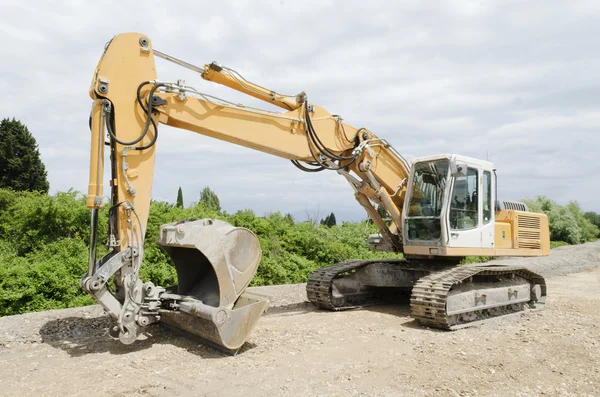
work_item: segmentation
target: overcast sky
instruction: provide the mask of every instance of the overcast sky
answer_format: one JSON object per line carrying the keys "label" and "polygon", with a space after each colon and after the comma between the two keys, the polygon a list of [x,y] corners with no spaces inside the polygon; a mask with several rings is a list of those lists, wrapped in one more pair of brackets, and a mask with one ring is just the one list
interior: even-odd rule
{"label": "overcast sky", "polygon": [[[71,188],[87,192],[89,144],[88,118],[91,105],[88,91],[93,72],[106,42],[119,32],[137,31],[150,36],[155,48],[199,66],[214,60],[240,71],[249,80],[283,93],[307,92],[310,99],[355,127],[366,127],[390,142],[407,158],[452,152],[491,160],[498,170],[500,199],[523,199],[545,194],[563,204],[576,198],[584,209],[600,212],[600,149],[600,48],[600,3],[596,1],[306,1],[104,1],[26,1],[0,0],[0,38],[2,58],[0,65],[0,117],[15,117],[25,123],[38,141],[53,193]],[[223,208],[229,212],[251,207],[260,215],[273,211],[291,212],[299,221],[334,211],[338,219],[360,219],[366,217],[343,178],[332,172],[306,174],[294,168],[288,161],[193,133],[162,126],[158,144],[153,198],[175,202],[178,186],[182,187],[186,204],[197,200],[201,189],[208,185],[219,195]],[[157,58],[159,79],[172,82],[180,78],[203,91],[248,104],[257,103],[225,88],[203,81],[200,77]]]}

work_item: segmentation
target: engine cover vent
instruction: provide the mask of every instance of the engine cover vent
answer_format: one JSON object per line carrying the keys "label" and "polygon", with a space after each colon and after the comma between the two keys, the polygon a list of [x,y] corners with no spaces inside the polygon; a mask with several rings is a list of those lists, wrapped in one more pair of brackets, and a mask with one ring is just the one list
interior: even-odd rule
{"label": "engine cover vent", "polygon": [[523,211],[528,212],[529,210],[526,204],[516,201],[501,200],[497,201],[497,209],[500,210],[512,210]]}

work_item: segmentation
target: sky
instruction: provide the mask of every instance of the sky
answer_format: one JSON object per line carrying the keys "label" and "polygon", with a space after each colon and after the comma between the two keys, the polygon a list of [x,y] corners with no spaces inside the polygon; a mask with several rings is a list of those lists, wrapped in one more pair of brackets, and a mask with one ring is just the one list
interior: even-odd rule
{"label": "sky", "polygon": [[[576,199],[584,210],[600,212],[600,134],[600,53],[596,42],[600,34],[600,3],[593,1],[400,1],[255,1],[64,1],[58,2],[0,0],[0,39],[2,54],[0,65],[0,117],[14,117],[26,124],[37,140],[53,193],[70,189],[87,192],[90,136],[87,122],[92,102],[87,90],[105,44],[116,34],[133,31],[148,35],[156,49],[199,66],[215,60],[240,72],[247,79],[281,93],[306,92],[311,101],[342,117],[350,125],[367,128],[388,141],[407,159],[451,152],[492,161],[497,169],[499,199],[515,200],[545,195],[563,204]],[[158,140],[153,199],[175,202],[180,185],[186,205],[197,200],[204,185],[217,192],[223,209],[229,212],[250,208],[260,215],[273,211],[289,212],[298,220],[323,218],[333,210],[338,220],[360,220],[366,217],[344,178],[331,171],[311,175],[297,170],[289,161],[183,130],[162,126]],[[165,81],[183,80],[203,92],[250,105],[268,106],[228,89],[202,80],[198,75],[157,58],[158,79]]]}

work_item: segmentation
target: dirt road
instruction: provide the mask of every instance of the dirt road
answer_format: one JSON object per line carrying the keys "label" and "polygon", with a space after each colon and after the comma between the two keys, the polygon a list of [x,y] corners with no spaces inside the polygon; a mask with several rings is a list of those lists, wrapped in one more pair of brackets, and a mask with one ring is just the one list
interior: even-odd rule
{"label": "dirt road", "polygon": [[[550,258],[527,262],[547,277],[549,296],[546,308],[540,311],[517,314],[476,327],[453,332],[440,332],[419,327],[410,317],[407,304],[333,313],[314,310],[305,300],[303,285],[270,287],[265,290],[274,296],[273,308],[260,321],[244,349],[236,357],[227,356],[157,326],[132,346],[125,346],[107,336],[108,322],[98,306],[0,318],[0,394],[6,396],[177,396],[266,395],[379,396],[396,395],[419,396],[514,396],[600,396],[600,267],[600,243],[555,250]],[[574,259],[576,253],[588,255],[584,261]]]}

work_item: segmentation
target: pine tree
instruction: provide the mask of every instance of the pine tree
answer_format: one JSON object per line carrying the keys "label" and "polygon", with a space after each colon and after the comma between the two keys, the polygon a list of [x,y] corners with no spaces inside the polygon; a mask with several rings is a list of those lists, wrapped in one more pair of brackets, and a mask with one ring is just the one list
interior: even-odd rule
{"label": "pine tree", "polygon": [[49,189],[49,184],[47,180],[47,172],[44,165],[41,160],[38,146],[35,139],[26,126],[14,119],[10,120],[7,118],[0,121],[0,188],[9,188],[19,191],[27,190],[47,193]]}
{"label": "pine tree", "polygon": [[183,188],[179,187],[177,195],[176,207],[180,208],[184,208],[183,196],[182,189]]}
{"label": "pine tree", "polygon": [[329,227],[337,226],[336,225],[336,219],[334,214],[333,212],[327,217],[326,221],[326,225]]}
{"label": "pine tree", "polygon": [[331,214],[320,220],[320,224],[329,227],[331,227],[336,225],[336,219],[334,213],[332,212]]}
{"label": "pine tree", "polygon": [[218,196],[207,186],[201,191],[200,198],[200,203],[204,203],[207,207],[211,208],[219,212],[221,211],[220,202]]}

